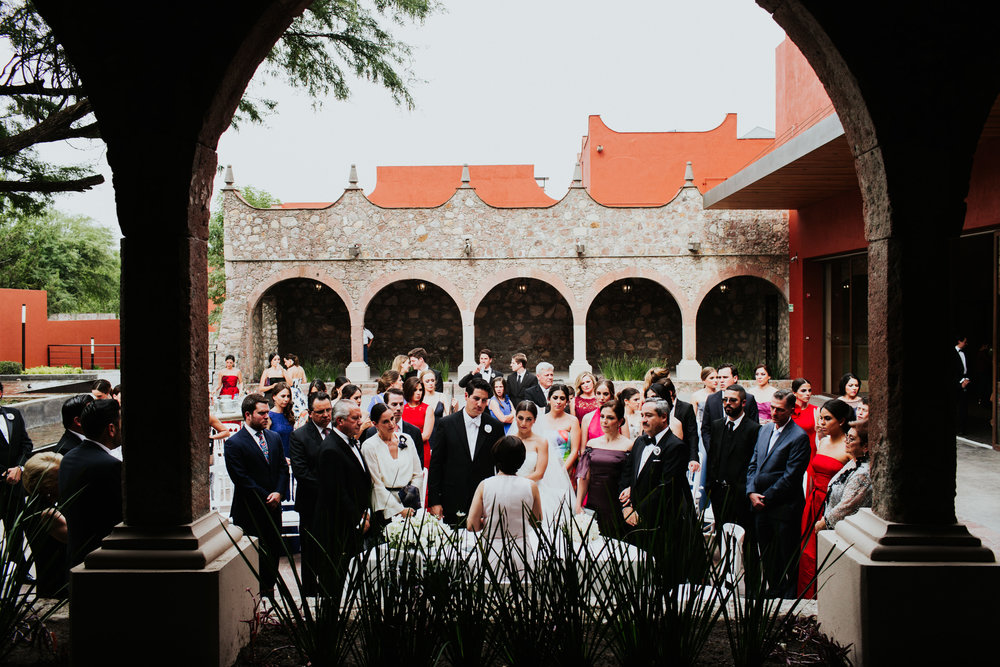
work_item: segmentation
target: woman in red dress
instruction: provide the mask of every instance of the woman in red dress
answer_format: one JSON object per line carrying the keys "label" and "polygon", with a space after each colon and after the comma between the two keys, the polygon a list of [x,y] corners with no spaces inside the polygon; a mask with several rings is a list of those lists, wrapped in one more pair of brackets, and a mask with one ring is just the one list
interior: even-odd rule
{"label": "woman in red dress", "polygon": [[802,532],[804,548],[799,561],[798,590],[803,598],[814,598],[817,553],[815,525],[823,515],[823,509],[830,480],[848,461],[846,438],[848,426],[854,415],[852,408],[840,399],[830,399],[819,409],[817,430],[820,435],[816,453],[809,465],[809,480],[802,522]]}
{"label": "woman in red dress", "polygon": [[233,400],[241,394],[242,375],[241,371],[235,368],[235,358],[232,354],[228,354],[225,359],[226,368],[219,373],[216,393],[220,398],[224,396]]}
{"label": "woman in red dress", "polygon": [[798,378],[792,381],[791,387],[796,399],[796,403],[791,419],[808,434],[811,452],[810,459],[816,455],[816,428],[818,407],[809,404],[812,396],[811,385],[805,378]]}
{"label": "woman in red dress", "polygon": [[588,413],[597,411],[601,401],[596,395],[597,379],[592,373],[585,371],[578,375],[575,384],[575,395],[572,400],[569,412],[581,422]]}
{"label": "woman in red dress", "polygon": [[424,451],[423,456],[424,465],[429,467],[430,457],[430,450],[429,439],[433,430],[434,422],[434,413],[428,404],[423,402],[424,389],[418,377],[414,376],[407,379],[403,385],[403,392],[406,403],[403,408],[402,419],[420,429],[423,440]]}

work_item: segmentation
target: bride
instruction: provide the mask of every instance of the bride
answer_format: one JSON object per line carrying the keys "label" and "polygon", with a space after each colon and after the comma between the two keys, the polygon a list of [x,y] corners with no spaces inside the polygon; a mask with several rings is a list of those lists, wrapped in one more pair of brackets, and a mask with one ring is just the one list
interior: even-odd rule
{"label": "bride", "polygon": [[537,484],[541,502],[543,525],[561,516],[563,521],[571,520],[573,513],[573,494],[571,482],[563,464],[562,456],[555,441],[532,432],[537,416],[537,408],[533,402],[525,400],[516,405],[516,417],[517,435],[525,445],[526,455],[524,463],[517,471],[517,475],[533,481]]}

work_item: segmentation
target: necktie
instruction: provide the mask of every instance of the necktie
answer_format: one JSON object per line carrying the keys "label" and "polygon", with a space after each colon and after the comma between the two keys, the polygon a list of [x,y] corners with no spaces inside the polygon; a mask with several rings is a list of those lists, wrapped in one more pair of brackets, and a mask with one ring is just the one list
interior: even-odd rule
{"label": "necktie", "polygon": [[723,435],[722,443],[724,447],[731,442],[733,436],[734,430],[734,421],[728,421],[726,425],[726,429]]}
{"label": "necktie", "polygon": [[355,438],[351,437],[349,441],[349,445],[355,449],[360,451],[360,445],[359,441]]}
{"label": "necktie", "polygon": [[258,444],[265,458],[265,460],[269,462],[269,454],[268,447],[264,438],[263,431],[258,431],[257,436]]}
{"label": "necktie", "polygon": [[774,428],[771,435],[768,447],[767,453],[769,454],[773,448],[777,439],[780,435],[780,431],[776,428]]}
{"label": "necktie", "polygon": [[324,439],[330,434],[331,430],[329,426],[322,429],[322,435]]}

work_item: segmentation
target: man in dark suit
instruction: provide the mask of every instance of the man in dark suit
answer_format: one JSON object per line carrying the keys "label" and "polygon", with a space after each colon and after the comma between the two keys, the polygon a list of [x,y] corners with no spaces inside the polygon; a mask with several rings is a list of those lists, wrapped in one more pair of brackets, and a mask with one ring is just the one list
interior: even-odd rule
{"label": "man in dark suit", "polygon": [[[427,363],[427,353],[424,348],[418,347],[409,351],[408,355],[411,368],[403,377],[404,380],[413,377],[418,377],[420,373],[430,368]],[[443,380],[440,371],[433,369],[436,380],[436,392],[443,392]]]}
{"label": "man in dark suit", "polygon": [[751,461],[748,467],[746,489],[756,523],[757,539],[770,594],[787,598],[795,598],[802,515],[804,503],[802,479],[810,459],[809,438],[805,431],[790,419],[795,405],[795,394],[781,388],[775,392],[771,402],[772,422],[760,428]]}
{"label": "man in dark suit", "polygon": [[362,549],[364,536],[370,529],[370,504],[372,485],[370,472],[362,454],[358,437],[361,421],[361,410],[353,400],[340,399],[333,406],[333,428],[321,445],[319,457],[319,493],[316,516],[321,542],[327,553],[319,570],[321,588],[324,594],[338,600],[349,560]]}
{"label": "man in dark suit", "polygon": [[[718,390],[706,398],[701,430],[702,442],[707,452],[710,448],[711,440],[711,424],[725,416],[722,404],[722,390],[738,382],[738,374],[733,364],[723,364],[718,369]],[[744,413],[748,419],[759,424],[759,410],[755,399],[749,392],[746,396],[746,402],[744,408]]]}
{"label": "man in dark suit", "polygon": [[299,531],[302,559],[302,595],[316,595],[316,567],[318,550],[316,541],[315,513],[319,495],[318,469],[320,448],[324,440],[331,432],[332,404],[329,394],[323,391],[308,395],[308,422],[290,435],[290,456],[292,469],[296,482],[295,509],[299,516]]}
{"label": "man in dark suit", "polygon": [[272,595],[278,571],[278,559],[283,550],[281,539],[282,513],[282,490],[288,485],[288,469],[279,435],[266,428],[268,416],[268,404],[265,395],[257,393],[248,395],[244,400],[241,407],[245,425],[225,441],[224,449],[226,468],[234,486],[231,514],[232,521],[243,529],[245,533],[259,538],[259,583],[261,595]]}
{"label": "man in dark suit", "polygon": [[491,394],[490,385],[480,378],[473,378],[466,389],[466,404],[463,410],[443,418],[431,437],[432,454],[429,471],[429,511],[439,517],[443,517],[449,524],[456,525],[464,522],[477,487],[482,480],[493,475],[495,470],[491,450],[494,443],[504,436],[503,425],[485,410]]}
{"label": "man in dark suit", "polygon": [[512,372],[507,377],[508,393],[515,408],[518,403],[526,399],[525,392],[533,386],[537,385],[537,379],[534,373],[527,371],[525,367],[527,362],[526,356],[522,353],[515,353],[511,359],[510,366]]}
{"label": "man in dark suit", "polygon": [[59,467],[59,495],[65,502],[61,507],[66,519],[68,532],[67,550],[68,564],[72,567],[82,562],[86,555],[98,547],[101,541],[122,519],[122,462],[110,453],[122,445],[120,405],[113,399],[100,399],[92,402],[83,409],[80,418],[86,439],[64,456]]}
{"label": "man in dark suit", "polygon": [[527,388],[524,392],[524,399],[534,402],[541,411],[547,412],[549,407],[548,402],[548,394],[554,382],[554,368],[552,364],[543,361],[536,365],[536,375],[537,383],[532,386]]}
{"label": "man in dark suit", "polygon": [[700,470],[699,442],[697,418],[693,406],[689,403],[678,399],[676,389],[672,381],[668,377],[658,381],[666,388],[673,406],[672,416],[678,420],[682,426],[683,440],[688,448],[689,454],[689,460],[688,467],[691,472],[696,472]]}
{"label": "man in dark suit", "polygon": [[623,469],[620,485],[622,489],[619,499],[623,504],[626,523],[638,529],[630,534],[638,545],[658,552],[671,538],[678,537],[681,527],[690,528],[694,523],[693,501],[686,475],[689,453],[687,445],[669,430],[669,417],[672,407],[667,400],[646,400],[641,409],[642,426],[645,433],[637,438],[632,447],[630,465]]}
{"label": "man in dark suit", "polygon": [[[427,465],[424,459],[422,430],[402,419],[402,412],[405,405],[404,393],[399,388],[389,388],[384,395],[385,404],[393,411],[396,422],[396,433],[405,433],[417,447],[418,458],[422,467]],[[368,438],[374,436],[377,431],[374,425],[365,430],[359,439],[361,443],[365,442]]]}
{"label": "man in dark suit", "polygon": [[963,334],[957,334],[956,338],[955,351],[952,357],[952,369],[950,387],[955,407],[955,421],[956,433],[960,435],[965,434],[967,429],[970,375],[970,360],[966,351],[967,345],[967,337]]}
{"label": "man in dark suit", "polygon": [[706,490],[710,496],[716,526],[720,528],[724,523],[735,523],[743,527],[748,533],[747,545],[755,534],[750,506],[746,491],[747,472],[756,444],[760,425],[747,418],[744,410],[746,391],[740,384],[733,384],[724,390],[722,398],[726,417],[718,420],[711,425],[714,445],[707,453],[706,466]]}
{"label": "man in dark suit", "polygon": [[67,399],[64,403],[61,410],[62,420],[65,430],[54,451],[64,455],[80,444],[86,437],[83,432],[80,416],[84,408],[94,400],[93,394],[80,394]]}
{"label": "man in dark suit", "polygon": [[[28,434],[23,417],[17,409],[0,406],[0,467],[4,479],[0,483],[0,518],[4,522],[5,539],[12,548],[8,549],[8,556],[15,562],[23,562],[23,553],[21,548],[23,532],[19,529],[20,523],[16,519],[25,506],[25,493],[20,480],[24,464],[31,455],[33,448],[33,444]],[[0,400],[3,396],[3,386],[0,382]]]}
{"label": "man in dark suit", "polygon": [[493,354],[491,350],[484,348],[479,352],[479,363],[473,371],[465,375],[459,382],[459,387],[463,389],[467,387],[469,381],[474,377],[480,377],[492,386],[492,380],[503,375],[502,373],[492,367],[493,358]]}

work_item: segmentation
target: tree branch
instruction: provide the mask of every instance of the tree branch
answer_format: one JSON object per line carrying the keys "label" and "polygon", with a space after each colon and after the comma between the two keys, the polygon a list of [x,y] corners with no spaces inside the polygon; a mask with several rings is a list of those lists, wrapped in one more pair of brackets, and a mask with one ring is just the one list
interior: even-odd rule
{"label": "tree branch", "polygon": [[89,135],[76,133],[82,130],[89,132],[95,131],[89,125],[82,128],[73,128],[72,123],[87,115],[91,112],[91,106],[88,99],[85,98],[69,106],[53,113],[36,125],[12,136],[0,139],[0,156],[11,155],[39,143],[58,141],[63,139]]}
{"label": "tree branch", "polygon": [[103,175],[94,175],[83,178],[63,181],[48,181],[44,180],[24,181],[0,181],[0,193],[28,192],[43,193],[70,192],[80,192],[88,190],[97,185],[104,183],[105,179]]}
{"label": "tree branch", "polygon": [[85,94],[83,88],[79,87],[67,87],[47,88],[41,83],[34,83],[32,84],[8,85],[0,85],[0,95],[32,95],[53,96],[57,97],[62,96],[81,96]]}

